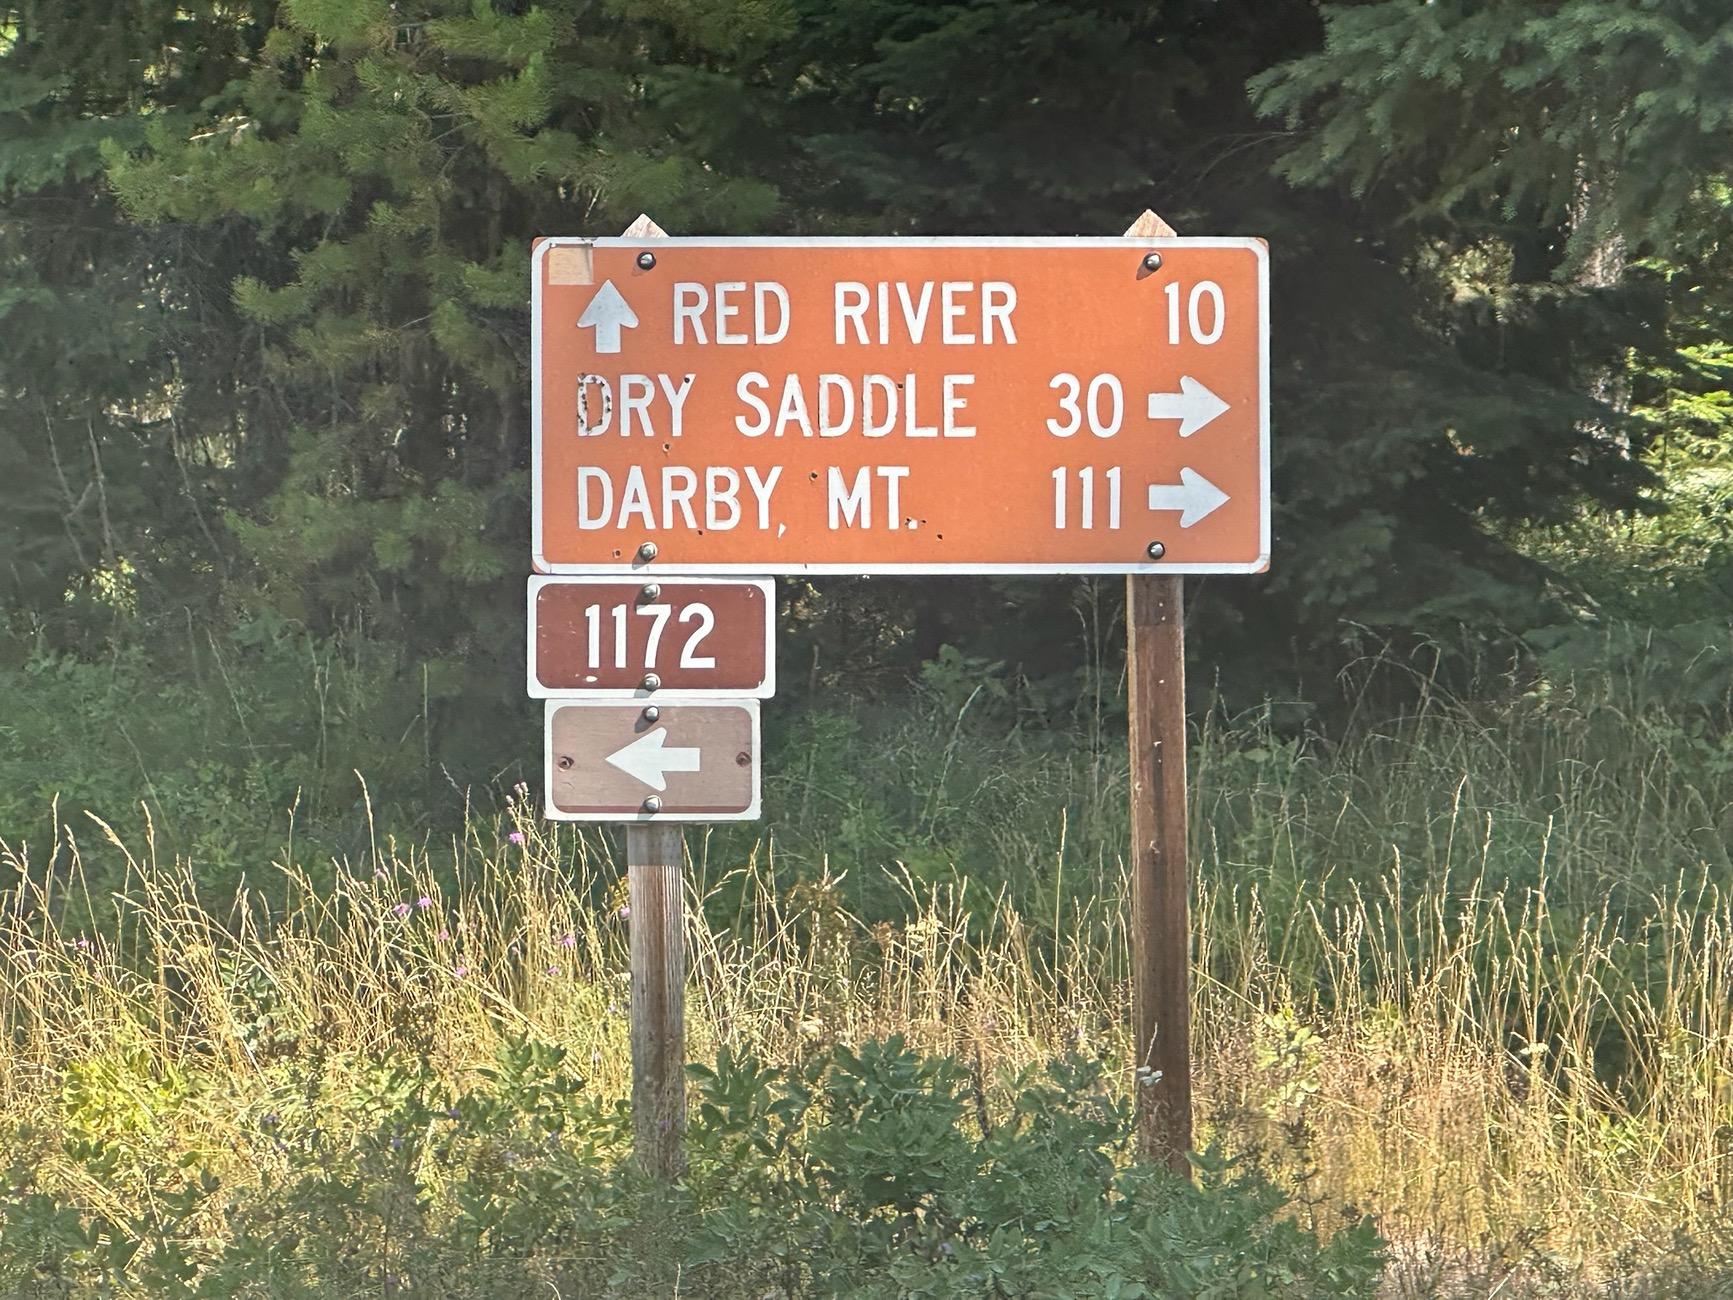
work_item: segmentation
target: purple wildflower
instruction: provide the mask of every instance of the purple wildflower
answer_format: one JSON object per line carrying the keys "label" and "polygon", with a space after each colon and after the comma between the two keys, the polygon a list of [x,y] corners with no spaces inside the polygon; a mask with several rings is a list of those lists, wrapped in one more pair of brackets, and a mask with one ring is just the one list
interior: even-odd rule
{"label": "purple wildflower", "polygon": [[575,935],[569,931],[557,941],[561,947],[568,949],[575,947]]}
{"label": "purple wildflower", "polygon": [[411,909],[410,904],[405,901],[394,906],[392,910],[394,915],[400,918],[405,917],[410,913]]}
{"label": "purple wildflower", "polygon": [[459,979],[465,978],[469,973],[469,967],[466,965],[459,965],[454,968],[452,972],[455,977]]}
{"label": "purple wildflower", "polygon": [[432,907],[434,901],[428,896],[422,896],[417,901],[416,906],[422,910],[426,910]]}
{"label": "purple wildflower", "polygon": [[515,845],[522,845],[525,841],[525,835],[520,831],[513,830],[508,837],[509,842]]}

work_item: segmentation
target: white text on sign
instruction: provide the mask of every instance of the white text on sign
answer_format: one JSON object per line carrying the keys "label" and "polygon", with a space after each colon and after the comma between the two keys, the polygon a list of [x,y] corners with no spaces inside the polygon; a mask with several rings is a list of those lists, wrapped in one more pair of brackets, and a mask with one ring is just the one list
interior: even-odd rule
{"label": "white text on sign", "polygon": [[[1006,282],[926,281],[919,284],[881,281],[871,285],[863,282],[838,282],[834,287],[833,339],[837,345],[884,346],[897,342],[967,345],[1017,342],[1012,317],[1017,301],[1015,287]],[[773,346],[787,339],[792,319],[788,290],[780,283],[738,281],[713,284],[678,282],[673,285],[673,339],[674,345]]]}
{"label": "white text on sign", "polygon": [[[778,387],[768,373],[753,369],[737,379],[734,430],[745,438],[975,438],[978,428],[965,420],[974,373],[946,373],[923,401],[920,375],[820,373],[813,382],[789,372]],[[763,474],[751,467],[665,465],[649,473],[633,466],[619,483],[601,468],[578,469],[577,524],[584,531],[624,528],[730,531],[743,526],[771,530],[779,470]],[[1016,287],[1005,281],[844,282],[834,285],[834,340],[839,347],[935,340],[948,345],[1016,344]],[[682,281],[673,284],[673,341],[676,346],[773,346],[787,339],[791,322],[790,294],[781,283],[736,281],[710,284]],[[586,372],[576,384],[577,436],[681,439],[694,375],[627,373],[614,377]],[[902,512],[898,485],[911,474],[909,466],[880,466],[844,477],[841,467],[830,467],[826,480],[827,528],[875,528],[873,501],[881,500],[877,526],[893,531],[916,523]],[[1097,438],[1115,437],[1124,425],[1124,383],[1112,374],[1082,378],[1063,372],[1051,379],[1059,412],[1044,421],[1049,434],[1067,439],[1086,427]],[[1077,509],[1069,507],[1068,470],[1054,468],[1054,528],[1121,528],[1121,467],[1099,469],[1104,501],[1097,510],[1096,468],[1077,469]],[[1181,436],[1190,436],[1229,407],[1191,376],[1183,376],[1181,393],[1148,395],[1149,419],[1179,418]],[[1204,343],[1220,337],[1224,316],[1219,287],[1205,281],[1190,296],[1190,331]],[[1161,496],[1152,484],[1150,510],[1179,509],[1186,528],[1225,501]],[[1173,333],[1181,331],[1178,285],[1169,285]],[[1207,330],[1199,324],[1204,301],[1214,305]]]}

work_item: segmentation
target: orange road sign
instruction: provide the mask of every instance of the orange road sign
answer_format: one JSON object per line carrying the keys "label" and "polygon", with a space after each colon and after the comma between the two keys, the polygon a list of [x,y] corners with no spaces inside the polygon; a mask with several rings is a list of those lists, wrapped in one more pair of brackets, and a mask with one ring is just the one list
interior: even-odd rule
{"label": "orange road sign", "polygon": [[638,579],[537,576],[528,581],[528,692],[531,697],[647,698],[661,694],[695,697],[769,697],[775,693],[773,584],[768,580],[667,577],[657,574]]}
{"label": "orange road sign", "polygon": [[760,812],[760,755],[759,704],[753,700],[717,702],[673,701],[664,703],[550,699],[545,709],[546,816],[560,820],[654,822],[755,820]]}
{"label": "orange road sign", "polygon": [[774,240],[637,238],[540,241],[533,260],[533,561],[543,573],[602,573],[664,568],[685,573],[914,572],[1249,573],[1267,568],[1269,547],[1267,251],[1260,240],[1151,238]]}

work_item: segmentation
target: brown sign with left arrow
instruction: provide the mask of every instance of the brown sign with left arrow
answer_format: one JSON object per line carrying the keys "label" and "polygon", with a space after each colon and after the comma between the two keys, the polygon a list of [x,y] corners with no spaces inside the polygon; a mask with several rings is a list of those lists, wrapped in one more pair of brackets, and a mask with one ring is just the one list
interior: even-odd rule
{"label": "brown sign with left arrow", "polygon": [[752,820],[759,815],[760,735],[757,701],[640,703],[569,699],[548,701],[545,727],[547,816],[561,820],[650,822]]}

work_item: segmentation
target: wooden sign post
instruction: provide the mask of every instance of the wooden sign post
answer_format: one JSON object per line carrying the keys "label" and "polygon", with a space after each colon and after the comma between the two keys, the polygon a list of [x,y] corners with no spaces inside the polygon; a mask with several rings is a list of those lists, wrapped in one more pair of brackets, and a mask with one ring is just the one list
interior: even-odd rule
{"label": "wooden sign post", "polygon": [[630,990],[630,1050],[632,1065],[632,1105],[635,1155],[641,1166],[653,1175],[673,1180],[685,1170],[683,1139],[685,1108],[684,984],[686,968],[683,868],[684,837],[678,824],[630,825],[626,832],[628,875]]}
{"label": "wooden sign post", "polygon": [[[1139,1153],[1146,1159],[1167,1161],[1177,1172],[1188,1173],[1192,1134],[1188,812],[1183,577],[1129,575],[1126,580],[1127,671],[1130,780],[1132,911],[1130,938],[1133,992],[1134,1085]],[[1146,210],[1125,233],[1129,236],[1172,237],[1176,234],[1155,212]]]}
{"label": "wooden sign post", "polygon": [[[648,1173],[671,1180],[684,1173],[685,1071],[684,983],[687,970],[683,879],[684,835],[679,825],[630,825],[626,829],[628,876],[630,996],[630,1051],[633,1075],[632,1102],[635,1158]],[[643,213],[625,230],[623,237],[666,238],[666,232]]]}

